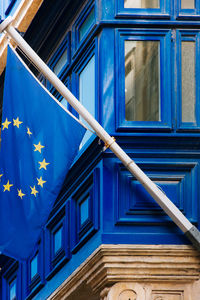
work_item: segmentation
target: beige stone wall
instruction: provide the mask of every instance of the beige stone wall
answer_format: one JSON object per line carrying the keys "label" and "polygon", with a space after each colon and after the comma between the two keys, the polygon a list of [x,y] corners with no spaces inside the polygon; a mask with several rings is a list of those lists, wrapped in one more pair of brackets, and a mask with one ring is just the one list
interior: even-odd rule
{"label": "beige stone wall", "polygon": [[198,281],[195,286],[191,283],[187,283],[177,284],[176,282],[172,283],[163,283],[165,282],[147,284],[149,283],[135,283],[127,282],[117,283],[107,290],[107,293],[100,297],[101,300],[200,300],[200,282]]}
{"label": "beige stone wall", "polygon": [[102,245],[70,276],[63,283],[48,299],[55,300],[73,300],[78,296],[78,300],[173,300],[200,300],[200,254],[192,246],[180,245]]}
{"label": "beige stone wall", "polygon": [[[22,0],[14,15],[13,16],[14,19],[13,24],[20,32],[25,32],[29,26],[31,22],[38,10],[43,1],[44,0]],[[7,47],[8,41],[8,37],[4,34],[2,34],[0,38],[0,74],[2,73],[6,65]]]}

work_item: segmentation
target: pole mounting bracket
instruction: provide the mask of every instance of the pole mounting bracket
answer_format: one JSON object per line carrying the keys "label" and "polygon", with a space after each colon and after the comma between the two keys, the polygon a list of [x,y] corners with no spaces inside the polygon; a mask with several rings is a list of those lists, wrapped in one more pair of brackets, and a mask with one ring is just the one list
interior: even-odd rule
{"label": "pole mounting bracket", "polygon": [[112,140],[114,140],[110,143],[105,143],[104,148],[104,152],[108,147],[109,149],[111,145],[115,142],[116,142],[116,140],[112,135]]}

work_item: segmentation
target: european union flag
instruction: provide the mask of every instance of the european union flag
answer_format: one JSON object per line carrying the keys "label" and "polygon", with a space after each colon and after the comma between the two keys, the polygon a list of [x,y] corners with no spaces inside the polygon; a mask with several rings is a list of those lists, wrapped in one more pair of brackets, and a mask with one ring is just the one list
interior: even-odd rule
{"label": "european union flag", "polygon": [[19,260],[27,258],[31,253],[40,236],[41,230],[47,220],[53,205],[59,193],[68,170],[78,150],[79,145],[85,133],[85,129],[56,103],[24,66],[20,60],[9,47],[8,53],[4,88],[3,111],[1,133],[0,172],[0,251],[5,254]]}

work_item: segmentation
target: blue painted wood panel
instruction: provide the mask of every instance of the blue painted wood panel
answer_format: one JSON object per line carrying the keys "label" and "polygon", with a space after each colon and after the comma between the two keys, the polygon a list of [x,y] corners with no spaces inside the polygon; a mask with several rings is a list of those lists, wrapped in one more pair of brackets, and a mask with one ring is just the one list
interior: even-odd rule
{"label": "blue painted wood panel", "polygon": [[[140,9],[124,8],[124,0],[102,0],[100,1],[88,1],[72,16],[64,11],[64,17],[71,20],[67,28],[57,20],[54,25],[52,19],[48,28],[48,40],[37,50],[43,54],[48,52],[46,59],[53,70],[61,58],[62,64],[58,75],[78,98],[80,94],[80,78],[91,59],[93,69],[83,80],[86,88],[82,102],[90,109],[93,94],[94,101],[91,112],[95,117],[142,169],[169,197],[194,224],[199,228],[199,191],[198,186],[200,170],[199,111],[200,79],[196,75],[196,95],[195,110],[196,122],[182,122],[181,73],[181,41],[195,41],[195,60],[199,62],[200,28],[200,3],[196,1],[195,9],[181,9],[181,2],[161,0],[159,9]],[[42,234],[41,239],[27,262],[23,263],[12,262],[8,270],[3,270],[1,278],[1,295],[3,300],[8,298],[9,288],[16,279],[16,291],[18,299],[45,299],[51,293],[102,243],[112,244],[188,244],[189,242],[133,176],[125,169],[121,163],[108,149],[104,152],[103,143],[93,136],[82,148],[72,166]],[[160,81],[161,121],[148,122],[142,121],[125,121],[124,83],[125,79],[124,56],[124,42],[126,41],[155,41],[160,43]],[[80,31],[92,9],[94,13],[94,18],[80,40]],[[62,98],[52,86],[47,83],[49,90],[77,116],[76,112]],[[41,49],[52,39],[59,35],[53,49]],[[31,277],[31,263],[37,255],[38,259],[37,269]],[[199,67],[197,62],[195,72],[199,75]]]}

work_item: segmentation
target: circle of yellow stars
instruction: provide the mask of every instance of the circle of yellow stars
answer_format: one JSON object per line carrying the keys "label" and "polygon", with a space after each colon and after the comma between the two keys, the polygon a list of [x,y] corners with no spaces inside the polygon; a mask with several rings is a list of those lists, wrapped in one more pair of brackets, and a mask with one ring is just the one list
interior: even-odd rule
{"label": "circle of yellow stars", "polygon": [[[40,178],[35,178],[37,179],[37,183],[35,184],[36,185],[30,186],[30,194],[35,196],[36,197],[39,193],[37,185],[38,187],[39,185],[42,189],[46,181],[44,180],[43,179],[41,175]],[[10,124],[14,124],[12,125],[18,128],[19,130],[20,126],[22,126],[23,122],[19,120],[19,118],[18,116],[15,120],[14,118],[12,122],[7,119],[2,123],[2,130],[4,130],[8,129]],[[38,167],[39,171],[41,169],[47,170],[47,166],[51,163],[46,162],[46,161],[44,158],[42,161],[38,161],[39,166]],[[13,187],[14,189],[14,186],[11,182],[10,184],[9,179],[5,185],[3,185],[3,192],[10,192]],[[42,145],[40,141],[39,140],[38,144],[33,144],[34,148],[34,152],[37,151],[40,153],[42,153],[42,149],[46,147]],[[27,195],[21,190],[23,189],[17,189],[17,196],[21,198],[21,199]],[[32,133],[29,127],[26,127],[26,132],[29,137],[30,139],[32,135]],[[0,183],[1,181],[1,180],[4,175],[5,174],[0,174]]]}

